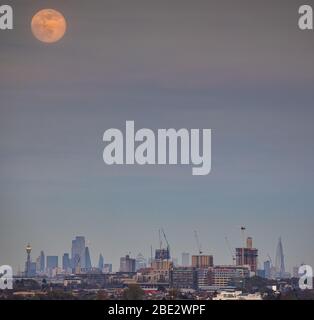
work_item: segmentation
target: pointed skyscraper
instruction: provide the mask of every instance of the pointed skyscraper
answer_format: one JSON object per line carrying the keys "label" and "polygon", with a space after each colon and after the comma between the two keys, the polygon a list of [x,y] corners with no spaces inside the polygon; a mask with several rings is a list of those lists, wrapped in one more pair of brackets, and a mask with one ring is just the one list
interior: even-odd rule
{"label": "pointed skyscraper", "polygon": [[102,271],[104,267],[104,259],[102,255],[102,254],[99,255],[98,268],[101,272]]}
{"label": "pointed skyscraper", "polygon": [[276,273],[276,277],[280,278],[284,278],[285,274],[285,269],[284,258],[282,242],[280,236],[278,243],[276,251],[275,267]]}
{"label": "pointed skyscraper", "polygon": [[91,260],[90,256],[89,249],[87,246],[85,249],[85,267],[87,270],[91,270],[92,268]]}

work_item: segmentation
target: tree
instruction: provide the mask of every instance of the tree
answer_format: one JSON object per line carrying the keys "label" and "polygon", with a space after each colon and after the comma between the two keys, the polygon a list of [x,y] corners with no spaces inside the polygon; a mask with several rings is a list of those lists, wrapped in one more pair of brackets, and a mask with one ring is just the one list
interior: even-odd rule
{"label": "tree", "polygon": [[170,290],[169,288],[169,296],[170,300],[175,300],[178,296],[180,292],[179,290],[175,288],[171,288]]}
{"label": "tree", "polygon": [[123,294],[123,298],[126,300],[142,300],[145,294],[143,290],[139,285],[135,284],[131,284],[124,290]]}

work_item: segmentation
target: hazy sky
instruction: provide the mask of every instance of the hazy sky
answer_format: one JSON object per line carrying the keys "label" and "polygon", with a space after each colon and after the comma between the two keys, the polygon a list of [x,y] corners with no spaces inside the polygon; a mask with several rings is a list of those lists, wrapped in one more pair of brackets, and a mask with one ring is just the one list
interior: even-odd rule
{"label": "hazy sky", "polygon": [[[224,240],[226,235],[233,246],[241,246],[240,226],[245,225],[259,252],[260,263],[264,261],[268,253],[274,258],[278,237],[282,236],[285,257],[288,268],[303,262],[314,265],[313,163],[314,113],[314,31],[300,31],[297,26],[298,8],[305,1],[221,1],[164,1],[160,0],[130,1],[86,1],[70,0],[8,1],[14,8],[14,30],[0,32],[0,263],[24,269],[25,246],[29,241],[33,248],[32,257],[34,261],[42,248],[48,256],[70,251],[71,240],[77,235],[85,235],[89,242],[93,264],[97,263],[99,253],[117,269],[120,256],[128,253],[150,255],[150,246],[158,247],[158,228],[163,227],[167,234],[173,255],[181,260],[182,251],[197,252],[193,231],[197,229],[204,252],[213,254],[215,264],[233,262]],[[212,172],[206,177],[191,176],[191,166],[106,166],[102,160],[104,130],[111,128],[124,128],[126,120],[135,120],[136,128],[212,128]],[[68,23],[67,33],[60,42],[48,46],[35,39],[30,31],[30,19],[41,8],[53,8],[63,13]]]}

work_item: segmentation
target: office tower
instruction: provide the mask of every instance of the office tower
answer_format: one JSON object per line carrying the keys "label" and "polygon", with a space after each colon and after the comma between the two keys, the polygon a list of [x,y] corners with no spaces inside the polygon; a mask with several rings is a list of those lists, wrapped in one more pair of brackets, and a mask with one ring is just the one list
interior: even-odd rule
{"label": "office tower", "polygon": [[139,253],[136,258],[136,271],[140,269],[146,268],[147,265],[145,257],[140,253]]}
{"label": "office tower", "polygon": [[85,268],[85,237],[83,236],[77,236],[73,241],[72,239],[71,258],[72,268],[76,270],[74,271],[80,271],[81,268]]}
{"label": "office tower", "polygon": [[190,254],[186,252],[183,252],[182,255],[182,265],[183,267],[187,267],[190,266]]}
{"label": "office tower", "polygon": [[270,279],[271,277],[271,261],[268,260],[264,262],[264,267],[265,277],[266,279]]}
{"label": "office tower", "polygon": [[104,267],[103,272],[106,273],[112,273],[112,264],[104,264]]}
{"label": "office tower", "polygon": [[275,267],[276,273],[276,278],[284,278],[285,276],[285,269],[284,258],[282,242],[280,237],[278,241],[278,243],[276,251]]}
{"label": "office tower", "polygon": [[87,247],[85,247],[85,255],[84,253],[85,259],[85,268],[88,272],[89,271],[92,269],[91,259],[90,257],[89,248]]}
{"label": "office tower", "polygon": [[39,255],[36,259],[36,274],[40,273],[40,257]]}
{"label": "office tower", "polygon": [[136,260],[129,257],[131,256],[127,255],[125,257],[121,257],[120,260],[120,272],[135,272],[135,266]]}
{"label": "office tower", "polygon": [[47,256],[46,259],[47,260],[46,263],[47,269],[50,270],[57,268],[58,268],[58,256]]}
{"label": "office tower", "polygon": [[30,277],[34,277],[36,274],[36,269],[37,265],[36,262],[30,262],[30,270],[29,275]]}
{"label": "office tower", "polygon": [[27,259],[25,263],[25,275],[26,277],[30,277],[31,275],[31,256],[30,258],[31,250],[32,249],[29,243],[26,247]]}
{"label": "office tower", "polygon": [[46,274],[50,277],[55,277],[57,275],[58,271],[58,256],[46,256]]}
{"label": "office tower", "polygon": [[236,248],[236,265],[239,266],[247,265],[250,266],[250,270],[253,272],[256,272],[257,268],[258,249],[254,248],[253,247],[253,241],[251,237],[248,237],[246,242],[247,246],[246,248]]}
{"label": "office tower", "polygon": [[68,272],[71,268],[71,263],[69,253],[64,253],[62,259],[62,269],[66,272]]}
{"label": "office tower", "polygon": [[104,267],[104,259],[101,253],[99,256],[98,267],[98,269],[102,271]]}
{"label": "office tower", "polygon": [[43,272],[45,271],[45,256],[43,251],[41,251],[40,254],[39,265],[40,263],[40,271]]}
{"label": "office tower", "polygon": [[43,251],[41,251],[39,256],[37,257],[36,262],[36,273],[43,273],[45,270],[45,256]]}
{"label": "office tower", "polygon": [[213,266],[213,256],[211,255],[192,255],[192,267],[197,268],[208,268]]}

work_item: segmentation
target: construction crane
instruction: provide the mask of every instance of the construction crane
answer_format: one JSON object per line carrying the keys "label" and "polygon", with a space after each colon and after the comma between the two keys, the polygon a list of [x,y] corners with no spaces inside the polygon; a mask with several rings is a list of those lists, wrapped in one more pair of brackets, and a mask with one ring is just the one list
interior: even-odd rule
{"label": "construction crane", "polygon": [[231,255],[232,259],[232,263],[234,266],[236,259],[234,253],[231,248],[230,242],[229,241],[227,237],[225,237],[226,244]]}
{"label": "construction crane", "polygon": [[163,235],[165,241],[167,245],[167,252],[166,254],[167,258],[167,262],[170,258],[170,246],[167,238],[163,228],[162,227],[161,231]]}
{"label": "construction crane", "polygon": [[[158,230],[159,234],[159,249],[156,249],[155,254],[155,259],[160,260],[165,260],[165,259],[169,260],[170,258],[170,246],[163,228],[161,228]],[[163,246],[163,237],[167,245],[165,249]]]}
{"label": "construction crane", "polygon": [[197,232],[198,231],[194,231],[194,234],[197,245],[198,250],[199,254],[200,255],[204,254],[203,253],[199,239]]}
{"label": "construction crane", "polygon": [[161,231],[163,235],[165,242],[166,240],[167,248],[169,251],[170,253],[170,246],[165,233],[163,228],[162,227]]}
{"label": "construction crane", "polygon": [[162,244],[161,233],[161,229],[158,230],[159,236],[159,247],[161,251],[162,248]]}
{"label": "construction crane", "polygon": [[245,242],[245,232],[246,228],[245,226],[241,226],[240,230],[241,228],[241,231],[243,244],[242,253],[242,265],[246,264],[244,262],[244,258]]}

